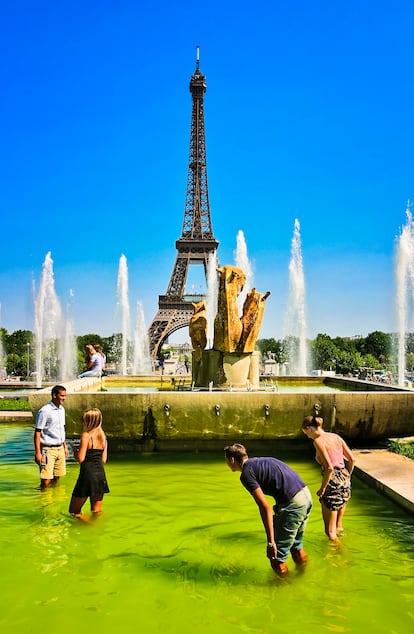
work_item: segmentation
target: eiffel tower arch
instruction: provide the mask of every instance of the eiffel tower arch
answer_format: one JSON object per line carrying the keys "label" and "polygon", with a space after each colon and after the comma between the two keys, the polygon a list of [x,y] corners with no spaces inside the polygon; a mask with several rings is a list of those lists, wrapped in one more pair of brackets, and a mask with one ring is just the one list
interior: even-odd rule
{"label": "eiffel tower arch", "polygon": [[214,238],[211,219],[208,190],[204,117],[204,94],[206,90],[206,80],[199,67],[199,46],[196,50],[196,68],[190,80],[190,91],[192,95],[192,108],[188,173],[184,217],[181,236],[175,243],[177,251],[175,263],[165,295],[159,295],[158,310],[148,330],[152,358],[157,357],[164,341],[177,330],[189,325],[193,310],[192,303],[202,300],[205,296],[201,294],[195,295],[186,292],[186,284],[190,266],[203,265],[205,278],[207,282],[207,269],[209,256],[217,251],[219,242]]}

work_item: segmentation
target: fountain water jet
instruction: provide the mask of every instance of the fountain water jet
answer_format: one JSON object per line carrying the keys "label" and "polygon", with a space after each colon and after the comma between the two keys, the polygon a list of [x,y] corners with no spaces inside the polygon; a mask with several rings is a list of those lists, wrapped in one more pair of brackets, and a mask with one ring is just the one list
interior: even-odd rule
{"label": "fountain water jet", "polygon": [[217,272],[218,262],[217,253],[214,252],[209,255],[207,269],[207,296],[206,300],[207,338],[207,347],[212,348],[214,336],[214,321],[217,313],[218,283],[219,277]]}
{"label": "fountain water jet", "polygon": [[136,313],[136,320],[134,332],[134,344],[133,367],[132,365],[134,375],[144,375],[152,373],[152,367],[150,355],[149,340],[145,320],[143,306],[141,302],[137,300]]}
{"label": "fountain water jet", "polygon": [[128,342],[130,327],[130,311],[128,295],[128,274],[127,261],[125,255],[122,254],[119,261],[119,266],[117,282],[117,295],[118,305],[121,311],[121,325],[122,341],[121,364],[122,375],[127,375],[128,353]]}
{"label": "fountain water jet", "polygon": [[59,300],[55,290],[53,267],[53,261],[51,257],[51,252],[48,252],[44,260],[39,290],[34,302],[35,311],[35,321],[34,328],[36,352],[37,387],[41,387],[43,375],[56,379],[64,380],[73,378],[75,374],[74,367],[74,354],[75,344],[71,322],[66,323],[63,317]]}
{"label": "fountain water jet", "polygon": [[[255,347],[269,291],[262,295],[254,288],[248,293],[241,318],[238,313],[237,298],[246,281],[243,271],[234,266],[225,266],[217,268],[220,275],[217,313],[214,328],[214,345],[212,350],[205,350],[206,341],[201,332],[206,325],[204,301],[197,304],[190,322],[190,334],[192,341],[200,341],[199,350],[194,347],[192,369],[192,392],[161,386],[159,391],[135,391],[124,394],[110,393],[110,388],[92,394],[107,420],[105,426],[109,439],[123,448],[130,442],[135,449],[149,451],[173,447],[183,449],[206,447],[213,448],[217,443],[243,437],[250,441],[298,440],[303,437],[300,427],[301,420],[315,409],[317,403],[331,429],[338,429],[345,438],[364,440],[409,434],[412,405],[405,391],[392,386],[372,385],[369,395],[360,390],[360,381],[326,377],[326,385],[341,388],[333,393],[313,385],[320,377],[306,377],[306,391],[296,387],[290,392],[260,390],[258,355]],[[77,433],[81,412],[90,404],[92,391],[83,393],[69,387],[70,398],[65,406],[68,433]],[[292,249],[295,264],[294,271],[301,270],[299,226],[296,222]],[[37,410],[47,391],[39,391],[28,398],[33,412]],[[123,261],[124,300],[126,297],[126,262]],[[343,386],[351,390],[349,394],[342,391]],[[109,377],[107,382],[113,384],[115,377]],[[99,378],[91,390],[99,386]]]}
{"label": "fountain water jet", "polygon": [[248,291],[252,288],[254,279],[252,266],[248,257],[246,240],[243,231],[239,230],[237,235],[235,257],[235,263],[236,267],[242,270],[246,277],[245,285],[238,298],[238,305],[240,314],[242,313],[243,305],[247,295]]}
{"label": "fountain water jet", "polygon": [[290,373],[300,376],[307,376],[307,331],[305,301],[305,284],[302,255],[301,246],[300,225],[299,221],[295,218],[294,231],[291,244],[291,259],[289,265],[289,291],[288,304],[285,321],[285,331],[288,336],[289,342],[289,355]]}
{"label": "fountain water jet", "polygon": [[[7,374],[5,366],[6,366],[6,361],[4,351],[3,340],[1,334],[0,335],[0,372],[1,378],[6,378]],[[1,303],[0,305],[0,330],[1,328]]]}
{"label": "fountain water jet", "polygon": [[398,360],[398,385],[404,386],[405,382],[405,360],[406,334],[408,330],[409,308],[411,306],[414,290],[414,225],[412,217],[410,200],[408,201],[406,211],[407,221],[401,232],[397,245],[396,256],[396,294],[398,346],[397,358]]}
{"label": "fountain water jet", "polygon": [[70,290],[70,300],[67,306],[66,320],[65,321],[61,342],[62,357],[61,364],[61,377],[63,381],[67,378],[71,378],[76,375],[77,368],[76,365],[76,350],[74,328],[73,319],[71,313],[71,300],[74,294],[72,290]]}

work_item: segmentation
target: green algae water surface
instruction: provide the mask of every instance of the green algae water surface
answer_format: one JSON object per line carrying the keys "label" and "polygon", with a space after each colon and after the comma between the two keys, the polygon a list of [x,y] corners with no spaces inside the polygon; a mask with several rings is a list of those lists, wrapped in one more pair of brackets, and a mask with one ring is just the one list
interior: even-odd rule
{"label": "green algae water surface", "polygon": [[265,557],[266,540],[255,503],[239,482],[239,475],[227,469],[222,454],[182,454],[110,455],[106,469],[111,493],[104,498],[104,515],[87,524],[69,517],[67,509],[79,467],[75,462],[68,463],[68,473],[57,488],[42,492],[38,491],[38,471],[33,459],[32,429],[8,425],[0,426],[0,547],[1,566],[0,623],[2,631],[39,634],[55,627],[60,633],[93,631],[153,634],[252,633],[286,632],[291,634],[352,633],[371,632],[400,634],[412,631],[414,623],[414,519],[354,478],[353,496],[345,518],[345,533],[338,547],[332,546],[323,535],[319,506],[315,494],[320,482],[319,470],[309,454],[302,458],[296,453],[278,455],[298,471],[313,492],[314,504],[305,539],[310,561],[303,575],[288,561],[292,572],[286,580],[275,577]]}

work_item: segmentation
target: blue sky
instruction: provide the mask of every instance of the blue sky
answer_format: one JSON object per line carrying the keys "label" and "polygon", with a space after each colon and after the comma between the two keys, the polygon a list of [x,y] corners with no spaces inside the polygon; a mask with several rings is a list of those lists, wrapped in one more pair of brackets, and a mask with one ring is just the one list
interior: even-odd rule
{"label": "blue sky", "polygon": [[[244,233],[258,291],[271,291],[260,336],[282,338],[288,291],[288,269],[295,218],[300,221],[306,292],[308,335],[313,338],[319,332],[337,336],[396,331],[394,266],[396,237],[405,223],[406,200],[414,198],[413,45],[414,5],[411,1],[359,0],[342,2],[211,0],[207,2],[62,1],[15,1],[0,11],[0,77],[3,95],[0,104],[0,198],[2,225],[0,288],[1,325],[9,331],[33,328],[33,300],[46,254],[52,252],[56,290],[64,307],[70,300],[76,335],[95,332],[104,336],[117,332],[116,289],[119,259],[124,253],[128,263],[131,313],[138,299],[143,304],[147,326],[155,315],[159,295],[166,291],[176,254],[175,240],[180,237],[185,203],[191,110],[189,80],[195,68],[196,44],[200,45],[200,68],[206,76],[205,117],[210,208],[221,264],[233,264],[238,230]],[[186,331],[174,336],[186,341]]]}

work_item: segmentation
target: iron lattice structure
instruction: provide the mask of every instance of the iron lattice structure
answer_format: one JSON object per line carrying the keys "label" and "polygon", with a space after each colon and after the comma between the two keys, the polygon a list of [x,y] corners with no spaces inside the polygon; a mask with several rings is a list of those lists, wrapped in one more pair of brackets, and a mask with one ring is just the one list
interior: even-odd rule
{"label": "iron lattice structure", "polygon": [[197,302],[205,297],[201,294],[196,295],[186,294],[185,290],[190,266],[203,264],[205,277],[207,282],[207,269],[209,256],[217,251],[219,242],[214,238],[211,219],[208,190],[204,117],[204,94],[206,90],[206,80],[199,67],[199,47],[197,47],[196,68],[190,80],[190,91],[192,95],[192,109],[187,187],[182,234],[175,244],[177,251],[176,259],[166,293],[159,296],[158,310],[148,330],[152,358],[157,357],[163,343],[173,332],[188,325],[193,314],[192,302]]}

